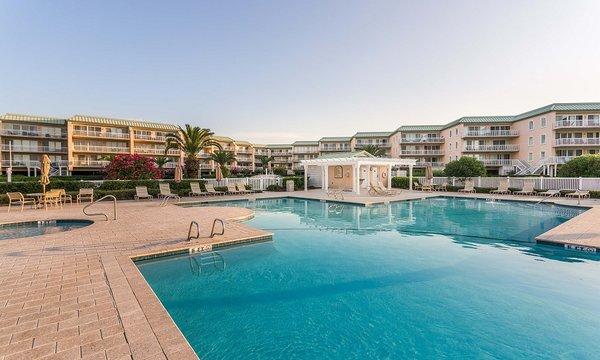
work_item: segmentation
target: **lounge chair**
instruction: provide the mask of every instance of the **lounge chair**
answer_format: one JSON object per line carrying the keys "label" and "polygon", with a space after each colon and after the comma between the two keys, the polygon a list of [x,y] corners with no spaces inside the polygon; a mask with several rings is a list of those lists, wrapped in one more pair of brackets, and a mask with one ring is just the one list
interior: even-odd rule
{"label": "lounge chair", "polygon": [[148,193],[148,190],[146,186],[136,186],[135,191],[136,189],[136,194],[134,197],[135,200],[146,199],[152,200],[153,198],[153,196]]}
{"label": "lounge chair", "polygon": [[500,181],[498,188],[495,190],[493,190],[489,193],[494,194],[510,194],[511,192],[509,189],[509,184],[508,180],[502,180],[504,181]]}
{"label": "lounge chair", "polygon": [[189,196],[204,196],[209,195],[209,193],[205,191],[202,191],[198,182],[190,182],[190,186],[191,190],[189,193]]}
{"label": "lounge chair", "polygon": [[590,192],[588,191],[576,190],[575,192],[569,193],[566,194],[565,197],[569,197],[576,198],[574,197],[581,198],[590,198]]}
{"label": "lounge chair", "polygon": [[413,189],[416,190],[420,190],[422,189],[422,185],[419,182],[415,181],[413,183]]}
{"label": "lounge chair", "polygon": [[60,199],[63,204],[66,204],[67,200],[72,206],[73,198],[72,200],[72,195],[66,193],[65,189],[59,189],[60,195]]}
{"label": "lounge chair", "polygon": [[48,205],[53,206],[61,207],[62,209],[61,193],[61,189],[53,189],[55,190],[50,190],[44,193],[42,202],[43,201],[44,207],[47,211]]}
{"label": "lounge chair", "polygon": [[474,182],[471,180],[467,180],[469,181],[465,181],[465,185],[463,189],[459,189],[458,192],[471,193],[476,193],[476,191],[474,187]]}
{"label": "lounge chair", "polygon": [[448,182],[443,182],[442,184],[436,185],[433,186],[434,191],[447,191]]}
{"label": "lounge chair", "polygon": [[236,182],[236,187],[239,192],[242,193],[254,193],[254,191],[252,190],[247,190],[245,186],[246,185],[241,182],[237,183]]}
{"label": "lounge chair", "polygon": [[536,195],[551,197],[560,197],[561,195],[561,194],[560,190],[549,190],[542,192],[538,192]]}
{"label": "lounge chair", "polygon": [[233,184],[228,184],[226,185],[227,189],[227,193],[230,194],[241,194],[245,192],[239,191],[237,190],[235,185]]}
{"label": "lounge chair", "polygon": [[76,197],[76,201],[78,204],[84,201],[94,202],[93,201],[93,196],[94,189],[92,188],[82,188],[78,190],[80,191]]}
{"label": "lounge chair", "polygon": [[522,190],[516,191],[512,193],[515,195],[535,195],[536,193],[536,191],[534,189],[534,182],[532,181],[526,181],[523,183],[523,187]]}
{"label": "lounge chair", "polygon": [[160,192],[158,196],[160,198],[165,198],[169,197],[170,198],[174,198],[180,200],[180,196],[176,194],[171,192],[170,185],[167,183],[159,183],[159,190]]}
{"label": "lounge chair", "polygon": [[210,184],[205,184],[206,191],[207,191],[209,195],[221,195],[225,194],[225,192],[217,191],[215,190],[214,185]]}
{"label": "lounge chair", "polygon": [[35,198],[25,197],[24,197],[22,193],[18,192],[8,192],[7,195],[9,201],[8,206],[8,212],[10,212],[11,206],[14,205],[20,205],[21,209],[21,213],[23,210],[25,205],[31,205],[33,209],[37,206],[37,202]]}
{"label": "lounge chair", "polygon": [[381,180],[379,180],[377,184],[379,188],[380,189],[387,192],[390,195],[395,195],[400,192],[402,191],[400,190],[390,188],[389,189],[385,186],[383,184]]}
{"label": "lounge chair", "polygon": [[396,193],[386,189],[379,183],[375,183],[371,182],[369,192],[370,195],[388,196],[393,195]]}

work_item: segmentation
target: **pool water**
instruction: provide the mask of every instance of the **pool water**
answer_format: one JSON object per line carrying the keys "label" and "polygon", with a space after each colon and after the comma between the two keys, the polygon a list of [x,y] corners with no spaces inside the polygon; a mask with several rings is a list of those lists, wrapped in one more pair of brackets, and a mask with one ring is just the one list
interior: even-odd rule
{"label": "pool water", "polygon": [[137,262],[140,270],[201,359],[317,359],[484,358],[507,359],[538,358],[597,359],[600,353],[600,264],[598,255],[564,250],[560,247],[534,244],[533,237],[579,214],[584,210],[545,204],[536,205],[512,202],[490,202],[472,199],[435,198],[368,207],[294,199],[279,199],[221,203],[227,206],[248,206],[256,209],[256,217],[248,224],[274,232],[274,241],[224,249],[205,254],[167,257]]}
{"label": "pool water", "polygon": [[36,236],[54,233],[67,231],[91,225],[94,222],[87,220],[43,220],[41,221],[33,221],[13,223],[4,224],[0,224],[0,240],[11,239]]}

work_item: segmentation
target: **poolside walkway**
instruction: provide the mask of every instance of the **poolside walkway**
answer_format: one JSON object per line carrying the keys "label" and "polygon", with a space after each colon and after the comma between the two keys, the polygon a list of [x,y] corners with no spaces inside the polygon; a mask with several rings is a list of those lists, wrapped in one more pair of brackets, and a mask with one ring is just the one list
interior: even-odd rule
{"label": "poolside walkway", "polygon": [[[0,241],[0,356],[1,360],[24,359],[197,359],[196,355],[137,269],[130,258],[159,252],[182,251],[245,241],[270,240],[270,234],[250,227],[237,221],[253,216],[250,209],[230,207],[183,207],[172,204],[160,208],[158,201],[146,202],[121,201],[118,205],[118,221],[105,221],[98,216],[93,225],[71,231],[27,238]],[[600,235],[596,225],[600,210],[600,200],[582,200],[581,204],[594,208],[542,235],[538,239],[548,242],[586,246],[600,249]],[[20,221],[52,219],[90,219],[82,213],[80,205],[67,205],[63,209],[39,210],[6,213],[6,207],[0,207],[0,223]],[[344,194],[343,199],[334,200],[370,206],[377,204],[435,196],[492,197],[485,194],[429,193],[405,190],[395,196],[384,197]],[[305,192],[275,193],[195,199],[187,198],[183,201],[217,201],[250,198],[267,198],[287,196],[334,201],[319,189]],[[227,219],[225,235],[208,238],[214,218]],[[191,220],[199,222],[202,238],[189,242],[185,241]],[[498,198],[525,201],[539,201],[540,197],[493,196]],[[551,199],[556,203],[575,205],[578,201],[562,199]],[[110,214],[111,203],[105,203],[97,206]]]}

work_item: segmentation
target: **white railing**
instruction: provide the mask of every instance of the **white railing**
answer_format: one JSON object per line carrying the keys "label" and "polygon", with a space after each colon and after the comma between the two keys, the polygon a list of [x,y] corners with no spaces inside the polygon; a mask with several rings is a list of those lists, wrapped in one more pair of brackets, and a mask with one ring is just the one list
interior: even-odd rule
{"label": "white railing", "polygon": [[107,132],[94,131],[78,130],[73,130],[73,135],[76,136],[97,137],[106,138],[129,139],[130,137],[129,133]]}
{"label": "white railing", "polygon": [[423,167],[430,166],[436,168],[442,168],[446,165],[442,162],[421,162],[417,161],[415,167]]}
{"label": "white railing", "polygon": [[84,152],[107,153],[129,153],[129,148],[127,147],[114,147],[104,146],[84,145],[75,145],[73,150],[80,152]]}
{"label": "white railing", "polygon": [[217,182],[215,179],[200,179],[206,182],[204,183],[210,184],[221,187],[227,186],[229,184],[236,184],[241,182],[252,187],[253,190],[266,190],[268,186],[273,185],[277,185],[282,186],[282,177],[266,176],[256,176],[258,177],[234,178],[225,178]]}
{"label": "white railing", "polygon": [[445,141],[443,137],[404,137],[406,138],[401,138],[400,142],[403,143],[441,143]]}
{"label": "white railing", "polygon": [[[39,167],[41,166],[41,162],[36,160],[12,160],[12,166],[15,167]],[[52,167],[53,166],[67,166],[69,161],[65,160],[59,160],[61,161],[55,161],[51,162]],[[1,166],[3,167],[7,167],[11,166],[11,162],[8,160],[2,160],[1,162]]]}
{"label": "white railing", "polygon": [[[165,155],[165,149],[163,148],[151,148],[137,147],[139,148],[134,148],[134,152],[140,154],[148,154],[161,155]],[[175,156],[180,155],[179,150],[173,149],[169,149],[166,154]]]}
{"label": "white railing", "polygon": [[164,136],[157,136],[142,134],[138,134],[134,133],[134,139],[143,140],[162,141],[166,141],[166,137]]}
{"label": "white railing", "polygon": [[480,152],[493,151],[518,151],[520,146],[516,145],[465,145],[464,151]]}
{"label": "white railing", "polygon": [[67,135],[62,133],[60,134],[48,133],[46,132],[32,131],[16,130],[4,129],[0,131],[0,135],[7,136],[16,136],[31,137],[35,137],[54,138],[63,139],[67,137]]}
{"label": "white railing", "polygon": [[480,161],[485,165],[488,166],[515,166],[514,164],[514,160],[510,159],[477,159]]}
{"label": "white railing", "polygon": [[400,150],[400,155],[443,155],[443,150],[411,150],[408,149],[404,150]]}
{"label": "white railing", "polygon": [[[477,177],[472,179],[476,187],[489,188],[498,188],[500,182],[508,179],[510,188],[515,188],[519,189],[523,188],[524,182],[533,181],[535,189],[556,190],[575,190],[577,189],[595,191],[600,191],[600,178],[580,178],[536,177]],[[433,177],[433,184],[439,184],[446,183],[451,186],[464,186],[464,182],[457,178],[437,177]],[[423,183],[427,180],[423,177],[418,177],[419,181]]]}
{"label": "white railing", "polygon": [[557,120],[555,123],[555,128],[571,128],[592,127],[600,127],[600,119],[587,119],[583,120]]}
{"label": "white railing", "polygon": [[517,130],[473,130],[469,131],[465,131],[463,134],[463,137],[510,137],[519,135],[519,131]]}
{"label": "white railing", "polygon": [[76,160],[72,162],[74,166],[81,167],[103,167],[109,164],[111,162],[107,160]]}
{"label": "white railing", "polygon": [[[45,146],[28,146],[12,145],[12,151],[17,152],[62,152],[66,153],[68,148],[60,148]],[[7,152],[11,150],[11,146],[6,144],[2,145],[2,150]]]}
{"label": "white railing", "polygon": [[600,145],[600,138],[557,138],[559,139],[555,139],[555,144],[556,146],[567,145],[596,145],[596,146]]}

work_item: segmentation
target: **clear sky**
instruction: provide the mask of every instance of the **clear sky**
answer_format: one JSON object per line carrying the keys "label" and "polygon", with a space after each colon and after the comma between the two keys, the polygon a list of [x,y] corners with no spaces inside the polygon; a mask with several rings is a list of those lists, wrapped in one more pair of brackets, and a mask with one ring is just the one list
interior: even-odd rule
{"label": "clear sky", "polygon": [[458,1],[305,1],[93,1],[43,1],[1,0],[0,5],[0,111],[61,116],[85,114],[198,125],[235,138],[267,143],[317,139],[322,136],[351,135],[357,131],[392,130],[403,124],[442,124],[466,115],[515,114],[554,102],[600,101],[600,1]]}

